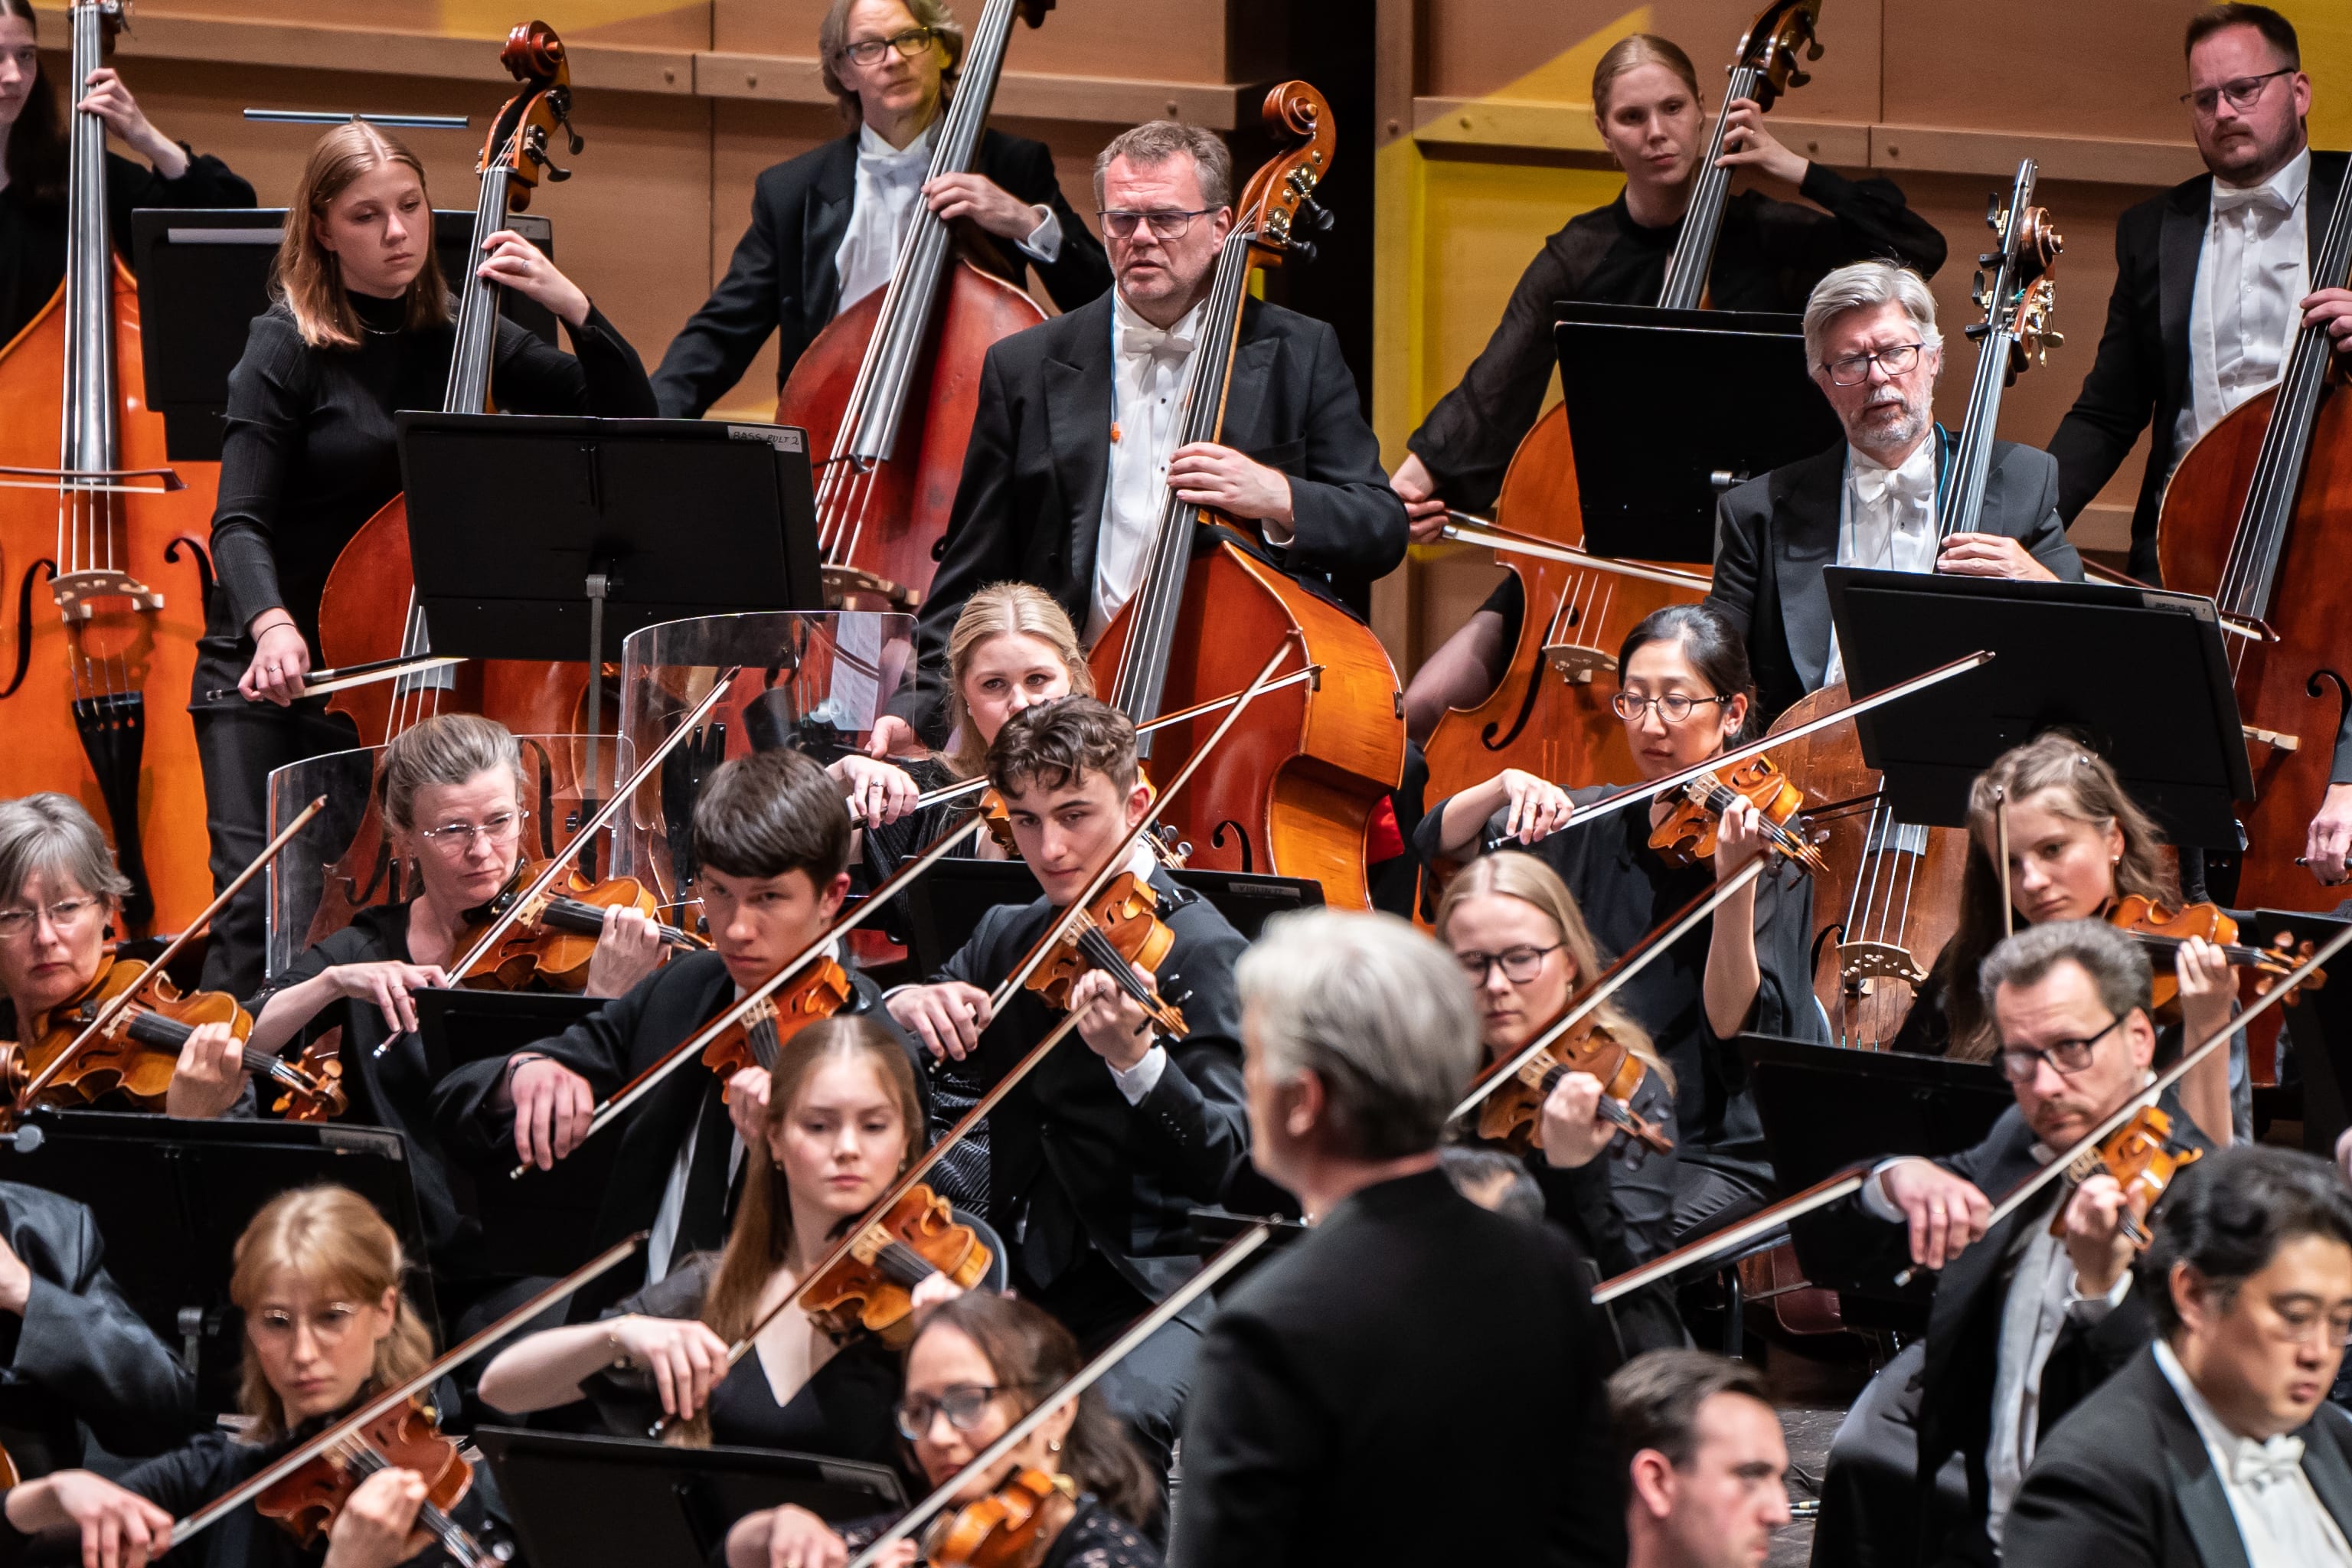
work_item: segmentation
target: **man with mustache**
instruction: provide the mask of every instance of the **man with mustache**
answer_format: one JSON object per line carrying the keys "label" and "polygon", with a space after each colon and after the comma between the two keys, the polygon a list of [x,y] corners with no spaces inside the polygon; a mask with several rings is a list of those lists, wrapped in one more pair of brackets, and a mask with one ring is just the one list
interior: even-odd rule
{"label": "man with mustache", "polygon": [[1714,586],[1706,602],[1744,634],[1759,691],[1759,722],[1768,724],[1798,698],[1844,678],[1821,569],[1832,565],[1997,577],[2080,580],[2083,569],[2056,510],[2058,464],[2045,452],[1996,440],[1978,529],[1938,538],[1939,487],[1956,438],[1934,422],[1931,398],[1943,362],[1932,294],[1917,273],[1883,261],[1864,261],[1832,271],[1812,289],[1804,316],[1804,340],[1813,379],[1842,421],[1847,439],[1829,451],[1771,471],[1729,491],[1718,504]]}

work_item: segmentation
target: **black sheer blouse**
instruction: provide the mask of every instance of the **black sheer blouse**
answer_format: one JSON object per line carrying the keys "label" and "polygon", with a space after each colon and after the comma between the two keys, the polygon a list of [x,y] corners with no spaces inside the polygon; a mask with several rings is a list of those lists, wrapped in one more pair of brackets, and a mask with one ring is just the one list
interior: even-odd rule
{"label": "black sheer blouse", "polygon": [[[0,345],[9,342],[55,297],[63,283],[68,247],[68,209],[63,196],[41,200],[14,183],[0,191]],[[251,208],[257,204],[253,187],[216,158],[190,153],[188,167],[178,179],[166,179],[143,163],[111,153],[107,155],[107,202],[110,228],[117,251],[129,260],[131,211],[140,208]]]}

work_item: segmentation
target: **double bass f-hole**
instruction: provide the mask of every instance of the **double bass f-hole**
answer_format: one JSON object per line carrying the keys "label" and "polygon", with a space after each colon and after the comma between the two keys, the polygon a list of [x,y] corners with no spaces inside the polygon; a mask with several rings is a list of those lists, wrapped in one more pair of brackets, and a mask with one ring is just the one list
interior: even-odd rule
{"label": "double bass f-hole", "polygon": [[46,557],[37,560],[27,569],[21,582],[16,617],[16,659],[11,679],[5,689],[0,689],[0,700],[13,697],[22,685],[28,672],[33,646],[31,620],[33,597],[37,579],[46,572],[52,580],[56,574],[56,562]]}

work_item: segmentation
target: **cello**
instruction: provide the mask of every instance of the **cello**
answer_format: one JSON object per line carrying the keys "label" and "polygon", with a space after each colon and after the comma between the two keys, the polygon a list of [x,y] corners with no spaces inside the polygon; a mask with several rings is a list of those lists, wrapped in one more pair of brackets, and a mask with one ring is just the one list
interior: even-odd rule
{"label": "cello", "polygon": [[[929,588],[963,466],[985,353],[994,343],[1046,319],[1029,294],[956,255],[957,237],[924,201],[915,203],[887,286],[846,305],[815,338],[792,370],[780,394],[776,423],[802,427],[828,455],[817,470],[816,517],[828,602],[839,605],[855,595],[880,601],[884,608],[913,609]],[[956,90],[940,121],[927,179],[973,171],[1016,15],[1036,28],[1055,0],[986,0],[956,77]]]}
{"label": "cello", "polygon": [[[1215,770],[1202,775],[1171,818],[1202,866],[1316,879],[1333,906],[1370,908],[1364,847],[1370,816],[1400,779],[1403,752],[1402,700],[1387,651],[1366,626],[1242,549],[1228,523],[1165,489],[1142,582],[1088,656],[1097,689],[1140,727],[1168,710],[1240,689],[1272,652],[1295,640],[1324,678],[1263,698]],[[1309,84],[1291,80],[1269,91],[1263,110],[1269,132],[1288,144],[1252,176],[1221,249],[1199,326],[1199,342],[1171,448],[1219,438],[1251,272],[1308,245],[1295,226],[1329,221],[1312,195],[1328,170],[1336,137],[1328,103]],[[1138,740],[1138,752],[1171,768],[1198,749],[1196,723]],[[1217,542],[1195,559],[1194,539],[1203,525]]]}
{"label": "cello", "polygon": [[[1627,633],[1647,615],[1671,605],[1698,603],[1708,591],[1705,581],[1679,584],[1653,568],[1626,573],[1603,557],[1560,558],[1496,547],[1503,566],[1521,580],[1526,606],[1517,644],[1496,689],[1475,708],[1448,710],[1424,744],[1430,800],[1440,800],[1515,767],[1570,787],[1635,773],[1633,759],[1609,703],[1616,689],[1616,653]],[[1566,405],[1555,404],[1537,422],[1515,452],[1496,506],[1496,530],[1554,547],[1580,547],[1585,530]],[[1725,100],[1748,97],[1768,110],[1781,92],[1806,82],[1798,57],[1819,58],[1814,31],[1822,0],[1772,0],[1739,43]],[[1733,171],[1717,166],[1726,131],[1719,113],[1655,305],[1662,310],[1701,309]]]}
{"label": "cello", "polygon": [[[0,710],[10,742],[0,758],[0,796],[58,788],[75,795],[109,831],[119,866],[133,885],[123,902],[126,921],[139,931],[184,923],[210,896],[209,848],[202,792],[186,786],[200,775],[194,727],[185,711],[213,572],[205,546],[216,494],[216,466],[207,465],[184,482],[165,462],[163,419],[143,404],[143,356],[134,281],[113,250],[106,195],[105,124],[77,108],[70,114],[66,279],[58,293],[0,353],[0,567],[15,588],[15,661],[0,674]],[[71,0],[71,69],[75,98],[130,8],[124,0]],[[35,609],[35,594],[45,577],[54,615]],[[151,689],[162,695],[152,724],[146,697]]]}

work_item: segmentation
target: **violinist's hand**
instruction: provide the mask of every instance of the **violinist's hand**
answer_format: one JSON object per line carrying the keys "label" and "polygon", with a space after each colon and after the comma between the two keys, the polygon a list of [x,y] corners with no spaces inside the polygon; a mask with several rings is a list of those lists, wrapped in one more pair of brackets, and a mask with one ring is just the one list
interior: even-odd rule
{"label": "violinist's hand", "polygon": [[1234,448],[1211,442],[1192,442],[1176,448],[1170,460],[1166,481],[1182,503],[1209,508],[1234,519],[1261,522],[1269,543],[1280,546],[1288,544],[1294,521],[1292,490],[1287,474],[1255,461]]}
{"label": "violinist's hand", "polygon": [[771,1092],[771,1076],[765,1068],[754,1067],[740,1069],[730,1078],[726,1088],[726,1105],[734,1131],[747,1148],[761,1146],[765,1139]]}
{"label": "violinist's hand", "polygon": [[790,1504],[745,1516],[730,1530],[726,1543],[727,1568],[844,1568],[851,1554],[843,1540],[813,1512]]}
{"label": "violinist's hand", "polygon": [[585,1135],[593,1112],[594,1097],[584,1077],[546,1057],[530,1057],[509,1073],[507,1092],[514,1110],[514,1141],[519,1162],[547,1170],[570,1154]]}
{"label": "violinist's hand", "polygon": [[615,1353],[634,1367],[651,1372],[666,1415],[678,1420],[690,1419],[707,1402],[710,1391],[726,1376],[729,1345],[699,1320],[678,1320],[631,1314],[607,1321],[607,1338]]}
{"label": "violinist's hand", "polygon": [[1951,533],[1941,544],[1935,569],[1946,574],[2021,580],[2055,581],[2054,574],[2030,553],[2019,540],[2008,536],[1969,531]]}
{"label": "violinist's hand", "polygon": [[1603,1086],[1596,1075],[1574,1070],[1562,1077],[1548,1095],[1541,1108],[1541,1137],[1546,1163],[1555,1169],[1580,1169],[1605,1152],[1616,1133],[1616,1127],[1598,1114]]}
{"label": "violinist's hand", "polygon": [[1878,1177],[1883,1192],[1905,1215],[1909,1226],[1912,1261],[1922,1267],[1937,1270],[1986,1233],[1992,1205],[1983,1193],[1972,1184],[1924,1159],[1907,1158],[1897,1161]]}
{"label": "violinist's hand", "polygon": [[874,827],[895,822],[915,809],[921,792],[915,781],[905,770],[876,758],[852,753],[829,763],[827,772],[843,789],[852,818],[858,827]]}
{"label": "violinist's hand", "polygon": [[950,981],[930,984],[909,986],[888,994],[884,1005],[899,1024],[917,1037],[937,1060],[951,1058],[961,1061],[977,1047],[979,1037],[992,1021],[989,994],[962,982]]}
{"label": "violinist's hand", "polygon": [[2075,1268],[2077,1292],[2085,1297],[2103,1296],[2113,1290],[2132,1260],[2136,1248],[2121,1228],[2126,1203],[2123,1190],[2113,1175],[2102,1170],[2088,1177],[2070,1197],[2063,1214],[2063,1243]]}
{"label": "violinist's hand", "polygon": [[[1135,1068],[1154,1044],[1150,1019],[1140,1003],[1119,985],[1108,972],[1090,968],[1073,984],[1069,994],[1069,1009],[1079,1016],[1078,1032],[1086,1044],[1116,1070],[1123,1072]],[[1152,974],[1139,965],[1129,965],[1147,988],[1154,984]]]}
{"label": "violinist's hand", "polygon": [[1718,823],[1715,860],[1717,880],[1731,879],[1764,851],[1769,843],[1764,819],[1753,803],[1741,796],[1731,801],[1723,811]]}
{"label": "violinist's hand", "polygon": [[509,287],[545,306],[576,330],[586,326],[591,304],[586,295],[551,263],[545,254],[512,229],[503,229],[488,237],[481,245],[486,256],[477,272],[486,281]]}
{"label": "violinist's hand", "polygon": [[413,997],[417,990],[447,988],[450,980],[440,965],[422,965],[390,961],[334,965],[324,972],[341,995],[375,1005],[393,1031],[414,1032],[418,1026]]}
{"label": "violinist's hand", "polygon": [[268,701],[286,708],[303,694],[303,679],[310,668],[309,647],[289,614],[282,609],[271,609],[256,617],[249,629],[256,642],[256,651],[238,684],[238,691],[249,701]]}
{"label": "violinist's hand", "polygon": [[0,1311],[22,1317],[28,1307],[33,1278],[28,1266],[4,1238],[0,1238]]}
{"label": "violinist's hand", "polygon": [[943,222],[969,219],[988,233],[1023,245],[1048,216],[1048,208],[1022,202],[984,175],[971,173],[948,174],[928,180],[921,188],[928,205]]}
{"label": "violinist's hand", "polygon": [[2315,328],[2324,328],[2329,335],[2333,348],[2337,353],[2352,353],[2352,289],[2330,288],[2315,291],[2300,301],[2305,325]]}
{"label": "violinist's hand", "polygon": [[2352,858],[2352,783],[2329,784],[2321,808],[2309,825],[2305,858],[2307,868],[2322,884],[2338,886],[2347,879],[2347,858]]}
{"label": "violinist's hand", "polygon": [[667,952],[655,921],[637,908],[615,905],[605,908],[603,927],[591,958],[584,994],[592,998],[614,998],[626,994],[661,965]]}
{"label": "violinist's hand", "polygon": [[953,1299],[964,1293],[963,1288],[946,1273],[935,1270],[921,1280],[909,1293],[912,1305],[917,1309]]}
{"label": "violinist's hand", "polygon": [[1574,810],[1566,790],[1538,775],[1518,769],[1506,769],[1493,780],[1491,787],[1500,790],[1509,809],[1501,832],[1523,844],[1531,844],[1567,825]]}
{"label": "violinist's hand", "polygon": [[377,1471],[355,1487],[329,1531],[329,1545],[322,1568],[395,1568],[432,1544],[431,1536],[416,1529],[416,1517],[428,1494],[425,1479],[415,1470],[394,1468]]}
{"label": "violinist's hand", "polygon": [[5,1494],[7,1520],[27,1534],[69,1523],[79,1530],[83,1568],[137,1568],[163,1553],[174,1521],[170,1512],[118,1485],[87,1470],[68,1468],[11,1489]]}
{"label": "violinist's hand", "polygon": [[222,1117],[238,1102],[249,1077],[242,1060],[242,1045],[226,1023],[199,1025],[183,1046],[166,1092],[165,1114],[184,1119],[209,1120]]}
{"label": "violinist's hand", "polygon": [[2181,942],[2174,955],[2186,1047],[2205,1040],[2228,1023],[2238,991],[2237,976],[2227,956],[2219,946],[2201,938],[2191,937]]}
{"label": "violinist's hand", "polygon": [[1754,100],[1743,98],[1729,101],[1725,110],[1724,152],[1716,162],[1719,168],[1753,168],[1758,174],[1793,186],[1801,184],[1811,166],[1808,160],[1790,151],[1764,128],[1762,109]]}
{"label": "violinist's hand", "polygon": [[1391,488],[1405,504],[1411,542],[1418,545],[1436,542],[1448,520],[1446,503],[1435,494],[1435,481],[1417,454],[1411,454],[1390,479]]}
{"label": "violinist's hand", "polygon": [[908,721],[894,714],[885,714],[877,719],[865,755],[878,759],[893,757],[919,757],[928,754],[929,750]]}
{"label": "violinist's hand", "polygon": [[154,128],[114,68],[102,67],[91,71],[86,82],[87,90],[77,107],[82,111],[98,115],[118,137],[148,158],[158,174],[167,180],[175,180],[185,174],[190,162],[188,153]]}

